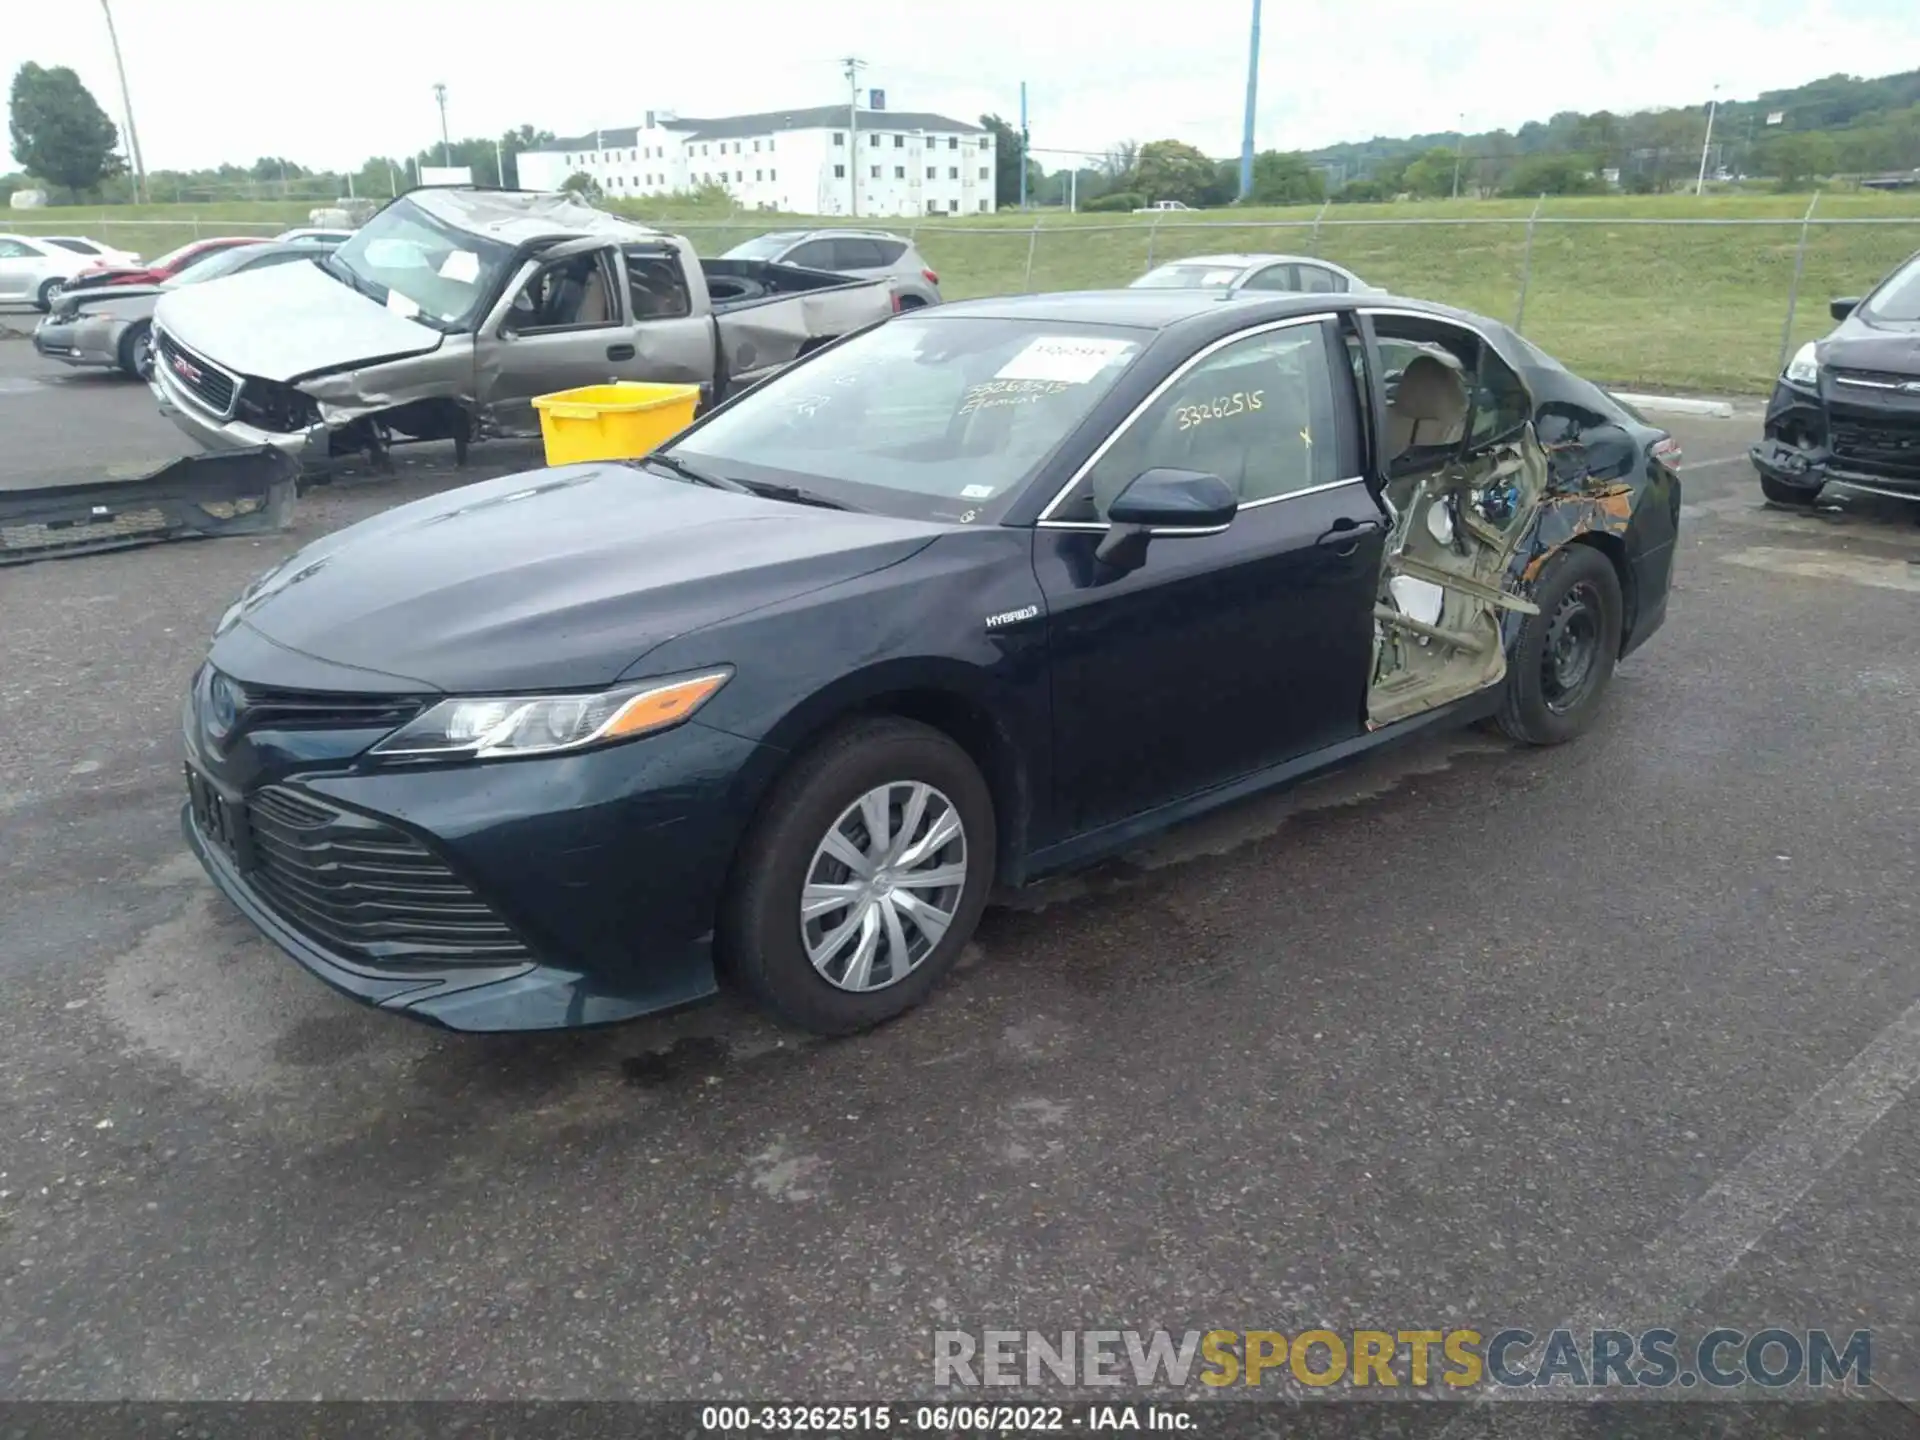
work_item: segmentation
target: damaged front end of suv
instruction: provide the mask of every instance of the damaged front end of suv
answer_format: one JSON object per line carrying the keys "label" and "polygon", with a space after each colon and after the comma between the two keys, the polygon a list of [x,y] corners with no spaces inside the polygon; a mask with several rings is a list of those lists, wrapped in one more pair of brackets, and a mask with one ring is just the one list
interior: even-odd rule
{"label": "damaged front end of suv", "polygon": [[1839,326],[1825,338],[1800,346],[1779,377],[1766,410],[1763,439],[1748,451],[1766,498],[1779,504],[1810,505],[1829,483],[1904,499],[1920,499],[1920,255],[1914,255],[1863,299],[1835,299],[1829,309]]}

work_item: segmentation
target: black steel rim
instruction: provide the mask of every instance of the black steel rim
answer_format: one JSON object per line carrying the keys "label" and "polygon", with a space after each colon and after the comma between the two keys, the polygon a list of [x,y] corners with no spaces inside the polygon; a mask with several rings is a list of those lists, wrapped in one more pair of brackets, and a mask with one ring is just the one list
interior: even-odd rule
{"label": "black steel rim", "polygon": [[1597,590],[1590,582],[1582,581],[1573,586],[1550,615],[1541,662],[1542,693],[1548,710],[1562,714],[1580,704],[1598,671],[1602,612]]}

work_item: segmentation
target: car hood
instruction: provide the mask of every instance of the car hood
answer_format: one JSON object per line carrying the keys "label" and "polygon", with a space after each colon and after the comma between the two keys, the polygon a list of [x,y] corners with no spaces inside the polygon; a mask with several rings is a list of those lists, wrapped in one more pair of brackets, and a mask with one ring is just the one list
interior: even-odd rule
{"label": "car hood", "polygon": [[[652,649],[677,636],[892,565],[922,549],[949,528],[943,525],[797,505],[692,485],[620,464],[589,464],[516,474],[417,501],[338,532],[302,550],[262,582],[214,646],[213,664],[256,683],[293,688],[334,689],[347,672],[360,672],[351,688],[487,693],[597,687],[610,683]],[[258,637],[297,654],[265,675],[244,667],[263,653]]]}
{"label": "car hood", "polygon": [[96,291],[91,289],[70,293],[55,306],[55,314],[59,317],[83,314],[106,314],[121,318],[135,318],[152,315],[158,298],[175,292],[161,285],[127,285],[112,287]]}
{"label": "car hood", "polygon": [[237,374],[285,382],[304,375],[431,352],[441,344],[442,333],[396,314],[323,271],[318,264],[293,263],[262,268],[168,291],[155,313],[156,323],[182,344]]}
{"label": "car hood", "polygon": [[1920,378],[1920,322],[1873,320],[1853,315],[1821,342],[1816,353],[1822,365],[1844,369],[1878,371]]}

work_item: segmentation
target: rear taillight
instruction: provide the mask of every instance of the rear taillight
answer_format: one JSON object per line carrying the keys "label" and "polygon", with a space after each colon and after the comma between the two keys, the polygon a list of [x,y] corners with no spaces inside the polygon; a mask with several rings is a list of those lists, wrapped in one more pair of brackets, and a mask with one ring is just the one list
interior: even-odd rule
{"label": "rear taillight", "polygon": [[933,285],[939,285],[939,278],[936,272],[929,269],[923,269],[921,273],[928,284]]}
{"label": "rear taillight", "polygon": [[1668,435],[1653,444],[1650,453],[1656,461],[1669,470],[1678,472],[1683,459],[1683,447],[1673,436]]}

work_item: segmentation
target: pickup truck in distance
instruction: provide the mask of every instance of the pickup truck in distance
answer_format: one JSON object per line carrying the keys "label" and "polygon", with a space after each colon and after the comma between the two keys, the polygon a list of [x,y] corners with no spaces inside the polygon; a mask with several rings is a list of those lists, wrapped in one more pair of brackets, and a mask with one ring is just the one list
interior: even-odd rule
{"label": "pickup truck in distance", "polygon": [[392,443],[452,439],[462,461],[471,440],[539,433],[533,397],[573,387],[622,380],[697,384],[710,406],[835,338],[887,317],[896,308],[887,282],[749,260],[700,260],[688,242],[554,193],[459,187],[422,187],[394,199],[333,253],[169,295],[155,308],[151,384],[163,412],[208,451],[270,446],[311,467],[357,452],[382,465]]}

